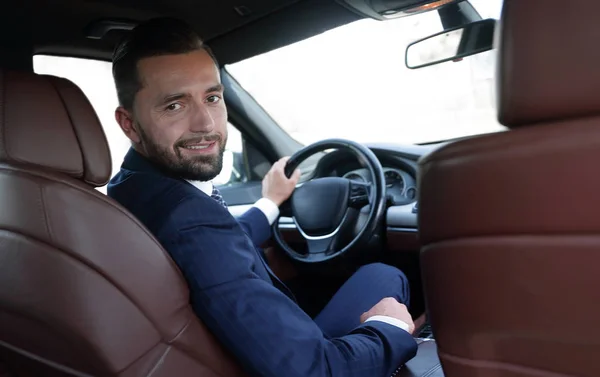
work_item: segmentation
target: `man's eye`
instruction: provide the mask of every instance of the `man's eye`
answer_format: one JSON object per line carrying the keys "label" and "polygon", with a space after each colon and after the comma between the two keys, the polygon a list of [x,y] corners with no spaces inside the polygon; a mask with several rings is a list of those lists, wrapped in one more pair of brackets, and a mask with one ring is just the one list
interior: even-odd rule
{"label": "man's eye", "polygon": [[168,105],[166,108],[167,111],[177,111],[177,110],[181,109],[181,105],[178,103],[175,103]]}
{"label": "man's eye", "polygon": [[207,101],[210,103],[216,103],[220,101],[221,99],[220,97],[216,95],[212,95],[207,98]]}

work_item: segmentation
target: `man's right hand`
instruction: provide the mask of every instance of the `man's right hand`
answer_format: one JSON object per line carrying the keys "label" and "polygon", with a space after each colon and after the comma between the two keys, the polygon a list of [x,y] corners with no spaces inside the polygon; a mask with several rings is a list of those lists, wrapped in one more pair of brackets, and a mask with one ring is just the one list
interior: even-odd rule
{"label": "man's right hand", "polygon": [[409,331],[410,335],[414,332],[415,328],[412,318],[406,306],[398,302],[395,298],[389,297],[383,299],[368,311],[362,314],[360,318],[361,323],[363,323],[369,318],[375,316],[384,316],[391,317],[406,323],[409,327]]}
{"label": "man's right hand", "polygon": [[285,168],[289,157],[283,157],[274,164],[262,181],[262,193],[263,197],[268,199],[278,206],[279,206],[290,197],[295,188],[295,187],[299,180],[301,174],[299,169],[295,170],[290,178],[287,178],[285,174]]}

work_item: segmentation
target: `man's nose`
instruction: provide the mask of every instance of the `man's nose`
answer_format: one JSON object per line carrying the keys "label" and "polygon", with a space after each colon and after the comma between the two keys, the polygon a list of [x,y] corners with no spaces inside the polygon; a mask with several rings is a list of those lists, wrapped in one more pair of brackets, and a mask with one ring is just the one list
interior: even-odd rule
{"label": "man's nose", "polygon": [[190,127],[190,131],[195,132],[200,132],[209,133],[213,131],[215,125],[214,120],[210,112],[207,107],[201,104],[196,107],[196,110],[193,115],[191,121]]}

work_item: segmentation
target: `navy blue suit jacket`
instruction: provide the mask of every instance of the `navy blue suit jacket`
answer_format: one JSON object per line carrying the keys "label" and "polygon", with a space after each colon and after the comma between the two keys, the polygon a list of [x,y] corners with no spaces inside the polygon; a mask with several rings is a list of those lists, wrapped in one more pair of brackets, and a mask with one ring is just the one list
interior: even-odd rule
{"label": "navy blue suit jacket", "polygon": [[411,335],[399,328],[383,322],[369,321],[340,338],[327,338],[316,324],[296,303],[290,292],[272,273],[256,248],[270,237],[270,225],[261,210],[254,208],[236,220],[224,207],[186,181],[170,176],[157,168],[131,148],[119,172],[109,183],[108,194],[135,215],[158,239],[180,268],[189,286],[191,305],[198,316],[250,374],[271,377],[389,377],[398,366],[415,356],[416,344]]}

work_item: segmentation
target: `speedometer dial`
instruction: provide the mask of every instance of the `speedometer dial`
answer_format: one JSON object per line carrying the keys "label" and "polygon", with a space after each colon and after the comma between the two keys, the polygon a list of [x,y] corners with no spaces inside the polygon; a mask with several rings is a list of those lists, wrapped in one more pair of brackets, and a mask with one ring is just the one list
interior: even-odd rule
{"label": "speedometer dial", "polygon": [[385,175],[386,186],[389,188],[393,188],[399,190],[400,190],[401,193],[404,189],[404,180],[399,172],[393,170],[390,170],[386,171],[384,175]]}

